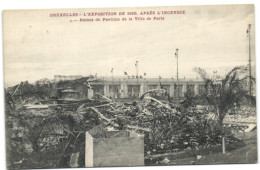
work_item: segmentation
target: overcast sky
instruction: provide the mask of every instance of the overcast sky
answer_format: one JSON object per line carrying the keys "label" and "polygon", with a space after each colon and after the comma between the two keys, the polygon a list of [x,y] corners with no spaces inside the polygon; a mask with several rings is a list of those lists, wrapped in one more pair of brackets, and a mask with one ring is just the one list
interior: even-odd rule
{"label": "overcast sky", "polygon": [[[130,8],[98,9],[42,10],[20,11],[5,11],[3,19],[4,43],[4,63],[5,85],[13,85],[26,80],[30,82],[44,78],[48,78],[53,79],[53,75],[82,75],[97,74],[99,76],[111,76],[111,68],[114,68],[114,76],[122,76],[124,71],[131,75],[136,75],[135,62],[139,60],[139,74],[142,75],[145,71],[148,77],[158,77],[159,75],[163,78],[176,77],[176,60],[174,56],[175,48],[179,48],[179,69],[180,77],[192,78],[197,76],[192,70],[195,67],[201,67],[211,72],[216,69],[219,74],[224,74],[226,70],[238,65],[244,65],[248,64],[248,38],[246,32],[249,23],[252,24],[251,34],[252,36],[252,55],[254,60],[254,8],[250,5],[239,5],[235,6],[195,6],[148,8]],[[110,11],[151,11],[174,10],[185,10],[186,15],[164,15],[165,20],[159,21],[89,22],[74,22],[70,23],[68,17],[49,17],[50,13],[63,12],[76,12],[80,13],[101,11],[105,12]]]}

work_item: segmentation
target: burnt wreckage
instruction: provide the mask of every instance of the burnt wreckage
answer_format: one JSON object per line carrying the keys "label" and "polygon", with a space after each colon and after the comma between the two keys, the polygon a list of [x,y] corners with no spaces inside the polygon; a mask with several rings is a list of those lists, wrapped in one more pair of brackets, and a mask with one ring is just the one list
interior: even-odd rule
{"label": "burnt wreckage", "polygon": [[[77,152],[82,152],[76,156],[84,157],[84,153],[80,148],[84,147],[85,140],[84,133],[100,125],[107,131],[129,130],[139,134],[144,135],[144,148],[145,164],[149,165],[154,163],[163,162],[164,158],[183,158],[189,156],[195,155],[201,152],[207,153],[209,150],[221,148],[223,133],[222,129],[217,129],[214,125],[215,120],[214,116],[210,116],[210,110],[205,108],[202,112],[197,109],[191,109],[183,107],[182,104],[175,104],[171,102],[166,89],[155,89],[146,91],[138,98],[134,101],[129,102],[117,101],[96,92],[92,99],[88,99],[88,89],[91,89],[93,84],[100,81],[92,76],[71,80],[60,81],[53,83],[46,81],[43,83],[38,82],[34,85],[24,82],[10,88],[5,91],[5,97],[7,118],[18,115],[21,117],[26,116],[26,120],[30,122],[37,120],[46,124],[40,124],[34,127],[44,126],[41,132],[46,135],[39,136],[43,139],[35,144],[31,143],[34,147],[30,150],[39,154],[52,148],[56,148],[60,145],[64,145],[63,149],[59,151],[62,156],[59,156],[57,161],[49,167],[69,167],[69,161],[63,161],[69,159],[71,155]],[[231,149],[232,144],[241,142],[232,136],[232,132],[251,128],[248,124],[244,125],[231,125],[227,122],[225,134],[227,146]],[[25,136],[11,132],[10,141],[14,141]],[[84,161],[80,160],[78,166],[84,166]],[[13,124],[12,127],[19,126],[17,122],[17,125]],[[37,145],[42,146],[40,150]],[[98,132],[102,135],[103,131]],[[54,140],[53,136],[57,137]]]}

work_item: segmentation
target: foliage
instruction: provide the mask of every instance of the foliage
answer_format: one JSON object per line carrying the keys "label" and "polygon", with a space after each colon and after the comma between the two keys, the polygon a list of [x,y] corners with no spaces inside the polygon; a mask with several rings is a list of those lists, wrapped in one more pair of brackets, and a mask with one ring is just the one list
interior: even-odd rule
{"label": "foliage", "polygon": [[223,79],[219,82],[209,77],[206,71],[200,68],[195,68],[194,71],[198,73],[204,81],[205,83],[205,91],[201,93],[202,98],[205,98],[208,104],[209,105],[214,108],[214,113],[216,116],[219,125],[222,126],[222,123],[226,114],[227,114],[228,110],[234,107],[234,104],[240,105],[243,100],[253,99],[252,98],[252,96],[248,95],[248,91],[246,85],[247,78],[244,74],[247,68],[243,67],[235,67],[225,75]]}
{"label": "foliage", "polygon": [[195,98],[194,93],[190,88],[188,89],[187,90],[184,95],[185,99],[182,103],[181,103],[183,108],[186,109],[190,107],[193,107],[194,105],[194,100]]}
{"label": "foliage", "polygon": [[[97,115],[85,114],[83,115],[72,110],[72,108],[58,107],[37,110],[33,109],[27,109],[21,108],[17,110],[12,114],[8,114],[6,125],[8,130],[7,137],[8,144],[7,148],[8,162],[8,167],[12,169],[31,168],[48,168],[69,167],[69,163],[70,155],[73,153],[84,150],[85,132],[89,130],[94,126],[100,123]],[[85,123],[90,120],[91,120],[91,123]]]}
{"label": "foliage", "polygon": [[[165,152],[177,150],[187,150],[212,147],[220,144],[223,133],[223,129],[215,124],[217,123],[213,118],[209,118],[208,114],[204,113],[200,113],[190,112],[187,111],[182,113],[174,110],[169,110],[165,109],[162,114],[154,114],[153,117],[151,129],[152,131],[146,135],[145,140],[145,154],[150,153],[147,155],[152,154],[165,153]],[[230,135],[229,129],[225,129],[226,135]],[[179,110],[185,110],[184,108]]]}

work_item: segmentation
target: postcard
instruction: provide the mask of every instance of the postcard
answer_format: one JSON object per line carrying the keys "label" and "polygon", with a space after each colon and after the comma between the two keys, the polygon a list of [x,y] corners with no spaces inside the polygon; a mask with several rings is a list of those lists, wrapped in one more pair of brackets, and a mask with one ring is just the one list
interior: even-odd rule
{"label": "postcard", "polygon": [[4,74],[5,106],[6,150],[7,169],[12,169],[110,167],[221,164],[257,163],[257,121],[256,117],[255,36],[254,5],[247,4],[241,5],[178,6],[150,7],[102,8],[68,9],[47,9],[7,10],[3,12]]}

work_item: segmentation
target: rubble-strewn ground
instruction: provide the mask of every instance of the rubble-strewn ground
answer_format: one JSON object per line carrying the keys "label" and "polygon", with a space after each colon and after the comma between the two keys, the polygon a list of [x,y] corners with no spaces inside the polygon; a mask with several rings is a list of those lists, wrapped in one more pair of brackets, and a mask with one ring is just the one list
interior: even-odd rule
{"label": "rubble-strewn ground", "polygon": [[[248,129],[248,125],[256,122],[255,108],[251,109],[241,110],[239,115],[228,115],[224,121],[224,132],[216,126],[216,121],[210,112],[205,110],[201,112],[194,110],[187,109],[182,106],[160,100],[148,96],[134,102],[114,102],[104,97],[98,100],[78,101],[73,101],[45,100],[32,98],[24,99],[22,103],[17,99],[15,110],[10,109],[7,104],[6,110],[11,112],[7,115],[8,146],[12,159],[9,163],[10,167],[15,169],[24,168],[59,168],[70,167],[69,163],[71,154],[80,151],[79,166],[84,168],[84,133],[102,123],[107,130],[132,130],[145,135],[144,145],[145,165],[196,164],[240,163],[254,163],[257,161],[256,156],[256,130],[248,133],[241,133]],[[224,134],[226,136],[227,152],[224,156],[221,152],[221,141]]]}
{"label": "rubble-strewn ground", "polygon": [[252,163],[256,163],[258,159],[257,158],[257,132],[255,129],[254,131],[246,133],[239,133],[235,136],[237,137],[247,144],[241,148],[241,146],[233,146],[238,148],[236,149],[231,151],[227,151],[226,154],[222,154],[221,152],[217,153],[212,153],[205,155],[198,155],[191,157],[183,159],[172,160],[171,159],[169,163],[165,163],[161,162],[160,164],[168,165],[169,164],[185,165],[194,164],[234,164],[239,163],[237,164]]}

